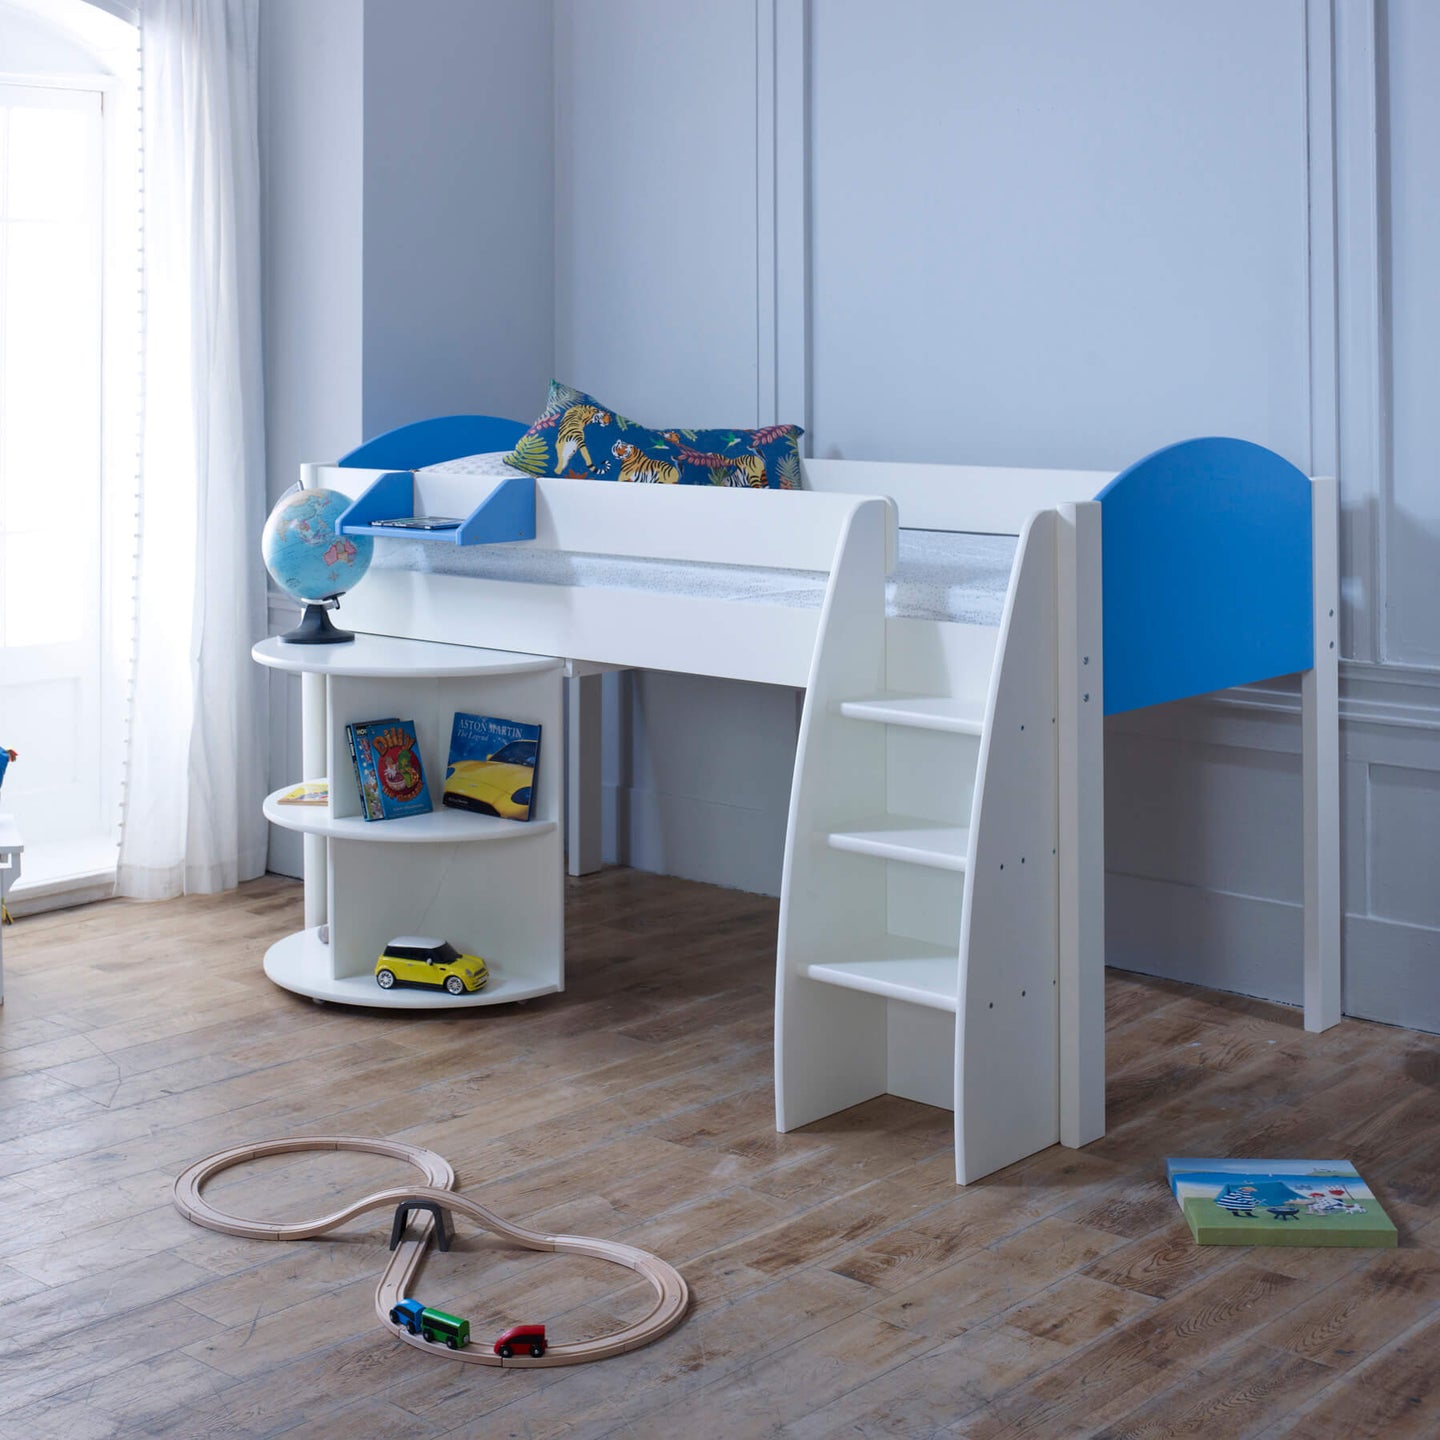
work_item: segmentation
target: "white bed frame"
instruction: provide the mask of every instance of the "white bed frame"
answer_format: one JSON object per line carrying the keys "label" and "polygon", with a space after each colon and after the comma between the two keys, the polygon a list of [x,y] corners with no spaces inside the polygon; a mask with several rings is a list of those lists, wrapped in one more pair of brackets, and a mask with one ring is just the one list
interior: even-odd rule
{"label": "white bed frame", "polygon": [[[1104,955],[1102,549],[1100,491],[1109,474],[809,460],[804,492],[772,493],[537,480],[535,547],[826,573],[821,609],[676,596],[377,569],[344,601],[343,624],[360,631],[566,657],[578,677],[612,666],[674,670],[806,688],[785,850],[777,959],[775,1079],[777,1127],[786,1132],[887,1091],[954,1110],[956,1179],[968,1183],[1055,1142],[1078,1147],[1104,1134]],[[1305,1027],[1323,1029],[1340,1019],[1335,485],[1312,480],[1314,666],[1304,677]],[[887,618],[883,585],[896,555],[896,522],[913,528],[1015,534],[1020,541],[999,626]],[[468,513],[496,481],[416,471],[416,513]],[[383,471],[307,465],[302,479],[359,497]],[[594,731],[577,708],[568,759],[593,768]],[[597,817],[583,806],[571,809],[570,829],[594,835]]]}

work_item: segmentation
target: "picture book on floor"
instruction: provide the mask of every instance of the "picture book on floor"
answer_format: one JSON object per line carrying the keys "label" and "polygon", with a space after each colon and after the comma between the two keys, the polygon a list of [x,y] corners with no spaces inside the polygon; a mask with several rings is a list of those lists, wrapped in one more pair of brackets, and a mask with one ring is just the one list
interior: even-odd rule
{"label": "picture book on floor", "polygon": [[533,794],[541,731],[540,725],[457,712],[454,717],[448,764],[442,798],[443,806],[519,821],[529,821],[533,812]]}
{"label": "picture book on floor", "polygon": [[328,780],[312,780],[300,782],[278,796],[276,803],[280,804],[324,806],[329,802],[329,787]]}
{"label": "picture book on floor", "polygon": [[367,820],[384,820],[431,812],[433,807],[426,782],[413,721],[390,717],[385,719],[349,724],[347,731],[364,813]]}
{"label": "picture book on floor", "polygon": [[1210,1158],[1170,1158],[1166,1160],[1167,1177],[1197,1244],[1394,1247],[1398,1240],[1396,1229],[1352,1164],[1341,1160],[1297,1160]]}

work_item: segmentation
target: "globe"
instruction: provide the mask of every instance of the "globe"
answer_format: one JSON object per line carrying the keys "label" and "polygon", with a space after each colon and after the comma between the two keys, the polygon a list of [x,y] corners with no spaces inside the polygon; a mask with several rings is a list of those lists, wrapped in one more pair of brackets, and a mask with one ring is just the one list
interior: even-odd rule
{"label": "globe", "polygon": [[268,572],[279,586],[307,606],[300,626],[280,638],[296,643],[333,643],[354,638],[331,625],[325,611],[338,603],[338,597],[359,582],[367,572],[373,556],[374,540],[367,535],[340,535],[338,522],[353,500],[341,492],[325,489],[303,489],[285,494],[275,505],[262,532],[261,553]]}

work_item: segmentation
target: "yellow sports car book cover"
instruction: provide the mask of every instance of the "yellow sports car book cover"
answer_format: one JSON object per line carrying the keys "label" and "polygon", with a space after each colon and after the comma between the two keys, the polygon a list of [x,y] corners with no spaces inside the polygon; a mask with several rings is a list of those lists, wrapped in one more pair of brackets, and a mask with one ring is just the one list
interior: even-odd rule
{"label": "yellow sports car book cover", "polygon": [[1197,1244],[1394,1247],[1398,1241],[1396,1229],[1352,1164],[1342,1160],[1295,1160],[1208,1158],[1171,1158],[1166,1161],[1167,1177]]}
{"label": "yellow sports car book cover", "polygon": [[454,717],[449,758],[442,796],[443,806],[525,822],[532,818],[535,779],[541,731],[540,725],[457,712]]}

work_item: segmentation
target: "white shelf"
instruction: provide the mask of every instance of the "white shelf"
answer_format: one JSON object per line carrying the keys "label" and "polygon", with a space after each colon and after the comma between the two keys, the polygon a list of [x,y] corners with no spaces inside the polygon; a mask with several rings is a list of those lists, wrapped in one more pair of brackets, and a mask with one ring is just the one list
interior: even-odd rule
{"label": "white shelf", "polygon": [[909,817],[890,815],[859,824],[856,828],[828,833],[826,840],[831,848],[940,869],[963,872],[966,868],[969,848],[969,828]]}
{"label": "white shelf", "polygon": [[268,949],[264,962],[265,973],[273,982],[291,991],[317,1000],[386,1009],[445,1010],[511,1003],[557,992],[561,988],[557,983],[492,967],[487,985],[476,993],[453,996],[443,990],[400,986],[388,991],[380,989],[372,974],[337,978],[331,975],[331,946],[320,940],[318,930],[311,929],[291,934]]}
{"label": "white shelf", "polygon": [[813,980],[954,1013],[958,1009],[958,950],[887,935],[856,946],[864,958],[840,958],[803,965],[801,972]]}
{"label": "white shelf", "polygon": [[263,808],[266,819],[285,829],[331,838],[413,844],[442,844],[516,841],[547,834],[558,828],[555,820],[515,821],[439,806],[432,813],[371,822],[360,816],[332,817],[327,806],[280,804],[278,797],[295,788],[292,784],[274,792],[265,799]]}
{"label": "white shelf", "polygon": [[838,712],[847,718],[914,728],[977,736],[983,732],[983,713],[967,700],[936,696],[916,696],[893,693],[887,693],[876,696],[839,702]]}
{"label": "white shelf", "polygon": [[324,645],[292,644],[274,636],[254,644],[251,656],[260,664],[285,671],[357,678],[402,679],[492,677],[542,672],[563,667],[564,661],[553,657],[512,653],[480,648],[357,633],[353,641]]}

